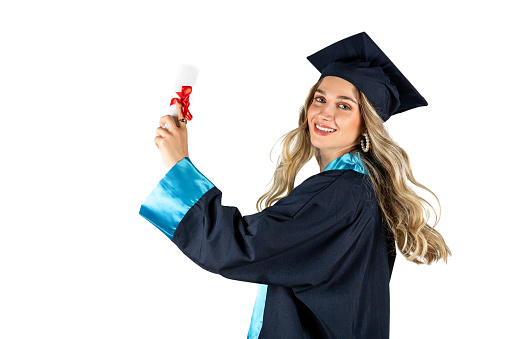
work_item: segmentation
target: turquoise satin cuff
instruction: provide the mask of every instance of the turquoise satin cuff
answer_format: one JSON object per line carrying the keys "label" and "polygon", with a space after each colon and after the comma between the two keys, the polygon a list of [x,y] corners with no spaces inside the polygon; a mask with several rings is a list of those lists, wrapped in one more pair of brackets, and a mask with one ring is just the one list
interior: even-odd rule
{"label": "turquoise satin cuff", "polygon": [[351,169],[355,171],[363,174],[367,174],[367,173],[362,162],[361,157],[359,152],[354,152],[350,153],[347,153],[338,158],[333,160],[325,167],[324,171],[331,170],[344,170]]}
{"label": "turquoise satin cuff", "polygon": [[190,208],[207,192],[214,186],[192,163],[187,156],[173,166],[146,199],[140,209],[139,214],[161,230],[171,239],[178,225]]}

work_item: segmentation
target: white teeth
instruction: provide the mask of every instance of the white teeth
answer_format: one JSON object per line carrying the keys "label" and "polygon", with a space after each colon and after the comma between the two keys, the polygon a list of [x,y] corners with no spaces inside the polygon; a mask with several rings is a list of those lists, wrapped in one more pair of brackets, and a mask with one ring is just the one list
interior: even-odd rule
{"label": "white teeth", "polygon": [[335,129],[331,129],[320,127],[320,126],[316,124],[316,128],[322,131],[328,132],[332,132],[336,131]]}

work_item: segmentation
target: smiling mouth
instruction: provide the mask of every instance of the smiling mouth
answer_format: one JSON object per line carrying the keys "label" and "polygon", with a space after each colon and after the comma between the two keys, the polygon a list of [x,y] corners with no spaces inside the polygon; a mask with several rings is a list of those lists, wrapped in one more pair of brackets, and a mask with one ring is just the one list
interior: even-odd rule
{"label": "smiling mouth", "polygon": [[316,129],[318,129],[320,131],[329,133],[334,132],[337,130],[335,129],[325,128],[320,126],[316,124],[315,125]]}

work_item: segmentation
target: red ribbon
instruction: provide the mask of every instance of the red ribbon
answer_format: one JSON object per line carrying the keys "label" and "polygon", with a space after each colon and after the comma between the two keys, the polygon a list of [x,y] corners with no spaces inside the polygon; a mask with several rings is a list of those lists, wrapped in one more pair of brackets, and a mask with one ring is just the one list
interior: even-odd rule
{"label": "red ribbon", "polygon": [[176,94],[180,97],[178,98],[173,98],[171,101],[170,106],[177,103],[182,104],[182,112],[185,119],[189,121],[192,120],[192,116],[189,110],[189,104],[190,106],[189,97],[192,91],[192,87],[190,86],[182,86],[182,91],[180,92],[176,92]]}

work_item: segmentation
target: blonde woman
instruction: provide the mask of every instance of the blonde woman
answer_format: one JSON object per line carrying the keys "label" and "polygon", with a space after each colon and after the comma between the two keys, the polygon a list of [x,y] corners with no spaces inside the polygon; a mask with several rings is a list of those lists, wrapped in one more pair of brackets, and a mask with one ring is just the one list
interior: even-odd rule
{"label": "blonde woman", "polygon": [[[226,277],[260,284],[247,338],[389,338],[389,283],[397,248],[405,258],[418,264],[444,260],[451,254],[442,237],[427,221],[432,207],[408,186],[408,182],[427,190],[413,178],[407,153],[391,140],[382,123],[392,115],[427,104],[425,100],[366,33],[361,33],[339,41],[310,56],[309,61],[322,73],[319,81],[312,87],[300,114],[298,127],[285,136],[281,154],[270,190],[258,200],[258,213],[243,217],[236,208],[221,206],[221,193],[190,161],[187,146],[187,130],[179,105],[180,124],[176,125],[169,115],[161,118],[155,142],[169,171],[141,206],[140,214],[164,232],[186,255],[203,268]],[[321,171],[294,188],[296,173],[314,156]]]}

